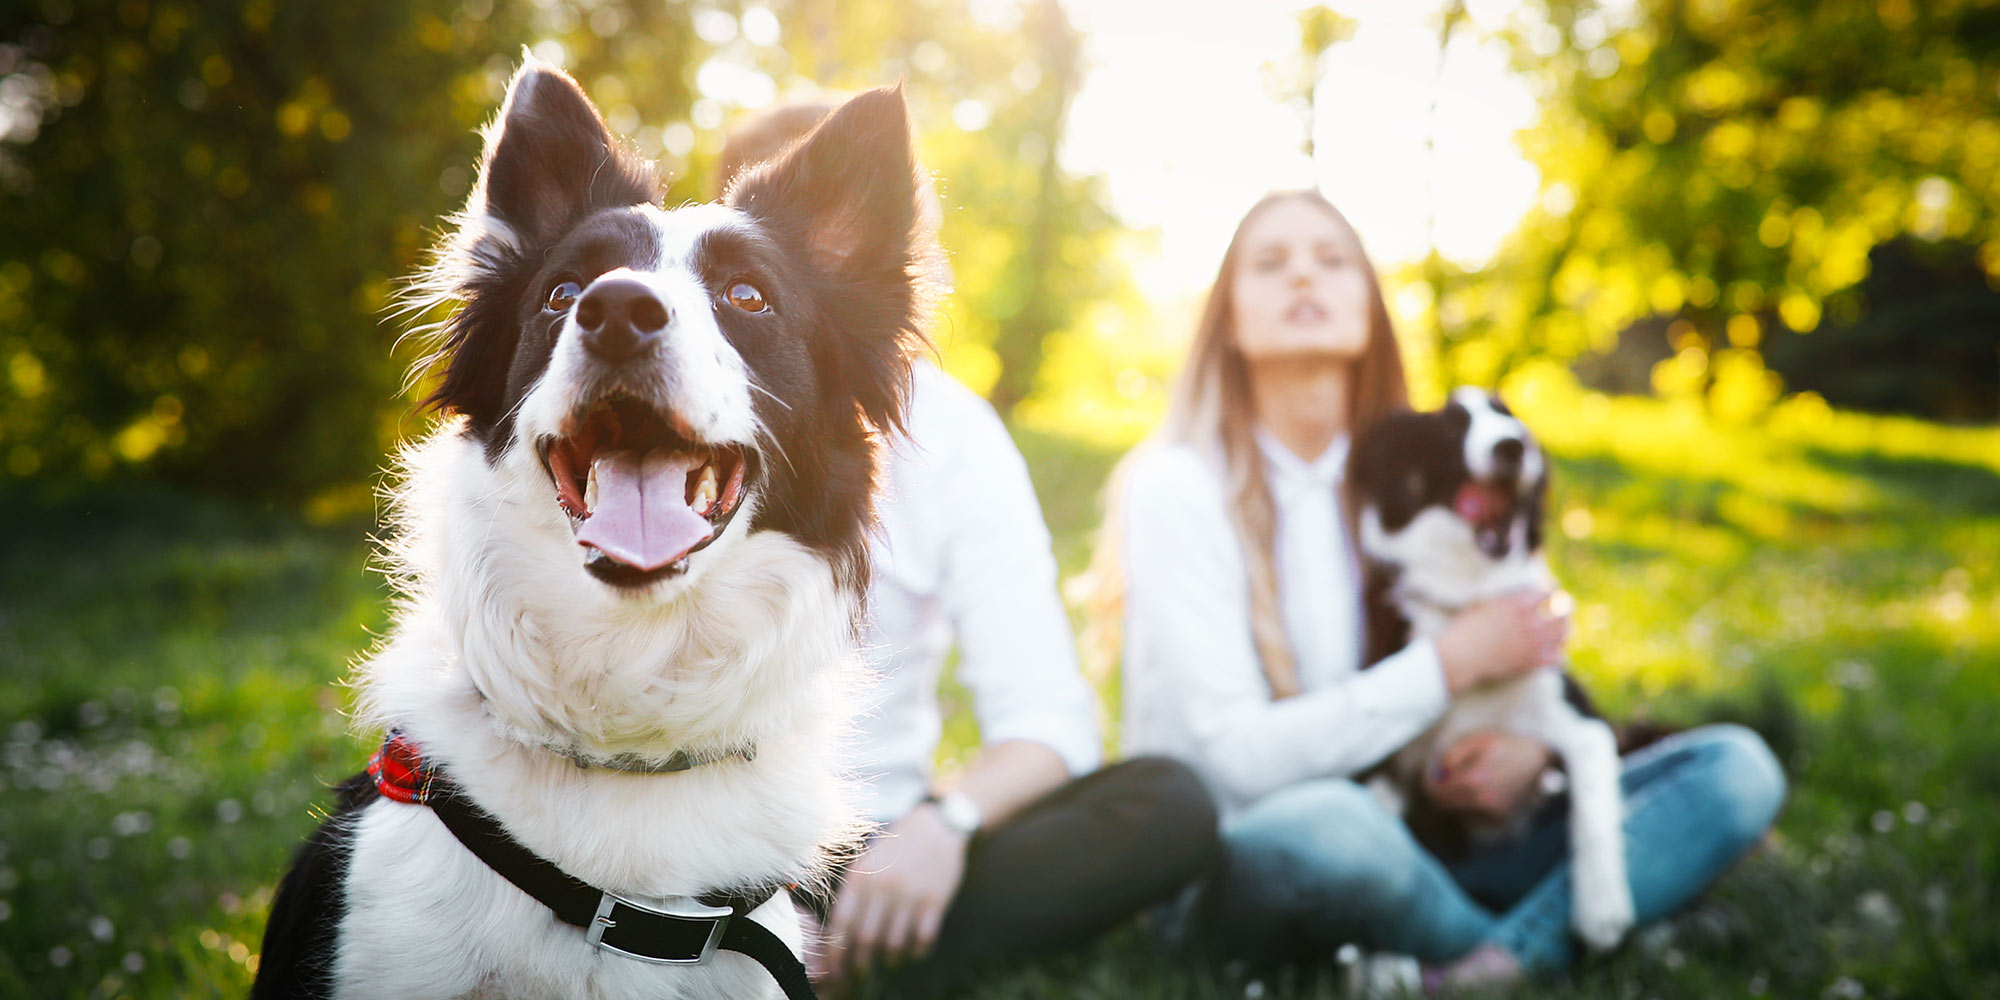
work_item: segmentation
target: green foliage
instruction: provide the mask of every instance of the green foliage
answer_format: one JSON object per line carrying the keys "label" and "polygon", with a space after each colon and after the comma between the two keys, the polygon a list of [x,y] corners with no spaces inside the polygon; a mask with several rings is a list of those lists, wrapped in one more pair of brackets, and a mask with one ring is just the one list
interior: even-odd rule
{"label": "green foliage", "polygon": [[953,368],[1009,406],[1035,388],[1044,338],[1073,325],[1117,285],[1112,221],[1096,180],[1069,176],[1055,156],[1068,103],[1079,83],[1077,36],[1053,1],[988,11],[967,0],[705,5],[618,0],[359,0],[355,3],[204,5],[178,0],[49,0],[0,15],[0,477],[55,483],[159,478],[239,496],[322,499],[318,507],[356,509],[387,447],[417,428],[399,388],[414,347],[392,356],[397,334],[381,313],[399,278],[410,274],[473,182],[478,137],[525,42],[578,77],[616,129],[667,169],[670,203],[708,199],[720,130],[734,112],[816,85],[857,89],[905,80],[928,165],[939,174],[958,285],[938,335]]}
{"label": "green foliage", "polygon": [[9,112],[40,122],[12,132],[0,155],[0,352],[14,391],[0,394],[0,454],[12,475],[74,479],[142,472],[229,492],[291,495],[369,474],[396,428],[382,406],[400,377],[389,355],[393,334],[376,319],[393,277],[412,269],[434,219],[463,195],[476,142],[471,129],[490,112],[491,57],[516,46],[523,26],[504,14],[479,15],[454,2],[215,5],[51,0],[0,18],[8,81],[42,80],[29,105],[10,103]]}
{"label": "green foliage", "polygon": [[1978,246],[1953,240],[1932,242],[1900,237],[1871,250],[1869,274],[1853,291],[1863,303],[1862,318],[1848,324],[1829,320],[1806,334],[1776,329],[1764,349],[1770,365],[1795,390],[1816,392],[1834,405],[1877,412],[1897,412],[1958,421],[1991,420],[2000,415],[2000,292],[1989,286],[1979,262]]}
{"label": "green foliage", "polygon": [[[1573,659],[1608,710],[1681,723],[1727,718],[1759,728],[1785,761],[1794,788],[1775,837],[1688,913],[1535,995],[1556,997],[1985,996],[2000,990],[2000,856],[1991,837],[2000,802],[2000,432],[1832,411],[1811,396],[1783,401],[1756,430],[1711,419],[1695,403],[1597,396],[1548,364],[1526,366],[1503,387],[1557,458],[1551,532],[1559,572],[1578,601]],[[0,551],[0,818],[0,998],[243,996],[276,877],[328,801],[325,785],[359,769],[373,734],[346,733],[338,677],[385,626],[386,588],[366,570],[365,522],[310,528],[291,516],[159,490],[113,499],[83,497],[57,508],[0,494],[0,518],[40,529]],[[1097,946],[976,984],[972,998],[1141,997],[1222,1000],[1246,995],[1243,972],[1193,954],[1164,957],[1137,927]],[[1067,573],[1086,565],[1095,496],[1120,447],[1041,432],[1022,440]],[[1342,996],[1328,977],[1294,973],[1266,981],[1265,996]],[[969,740],[970,727],[955,719],[946,732]]]}
{"label": "green foliage", "polygon": [[1119,292],[1123,279],[1114,241],[1120,230],[1107,208],[1101,178],[1073,176],[1062,168],[1057,155],[1070,102],[1081,83],[1080,40],[1058,3],[1050,0],[986,7],[963,0],[855,0],[838,5],[798,2],[771,5],[782,27],[779,47],[730,49],[728,54],[768,75],[782,92],[822,87],[856,90],[901,79],[912,110],[924,164],[934,175],[944,208],[940,238],[949,255],[955,287],[932,334],[947,367],[1006,413],[1037,389],[1047,341],[1088,321],[1092,305]]}
{"label": "green foliage", "polygon": [[1901,234],[1979,244],[1987,275],[2000,273],[2000,7],[1978,2],[1763,0],[1721,2],[1549,0],[1513,23],[1519,67],[1546,93],[1544,118],[1522,140],[1543,176],[1542,200],[1491,266],[1475,272],[1452,270],[1435,301],[1448,379],[1487,382],[1535,353],[1564,358],[1611,348],[1621,329],[1651,315],[1677,320],[1667,337],[1682,357],[1662,370],[1658,389],[1699,392],[1736,369],[1742,391],[1758,396],[1760,345],[1772,330],[1813,331],[1825,317],[1851,323],[1864,304],[1848,291],[1868,273],[1870,248]]}

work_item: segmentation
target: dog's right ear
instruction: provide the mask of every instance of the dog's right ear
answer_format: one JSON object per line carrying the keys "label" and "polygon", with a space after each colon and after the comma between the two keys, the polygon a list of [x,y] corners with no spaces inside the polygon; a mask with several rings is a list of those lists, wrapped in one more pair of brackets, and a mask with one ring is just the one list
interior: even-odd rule
{"label": "dog's right ear", "polygon": [[606,207],[649,203],[658,196],[658,180],[652,165],[622,150],[594,106],[576,82],[560,70],[528,56],[510,83],[501,112],[487,129],[479,183],[468,205],[467,217],[495,220],[529,245],[546,244],[587,212]]}
{"label": "dog's right ear", "polygon": [[904,96],[899,85],[863,93],[839,108],[784,154],[741,172],[731,183],[724,201],[761,222],[781,243],[798,249],[813,278],[838,289],[826,325],[840,333],[833,360],[842,382],[852,388],[869,422],[876,428],[900,427],[909,389],[911,353],[924,341],[921,329],[939,251],[923,205],[927,195],[917,172]]}

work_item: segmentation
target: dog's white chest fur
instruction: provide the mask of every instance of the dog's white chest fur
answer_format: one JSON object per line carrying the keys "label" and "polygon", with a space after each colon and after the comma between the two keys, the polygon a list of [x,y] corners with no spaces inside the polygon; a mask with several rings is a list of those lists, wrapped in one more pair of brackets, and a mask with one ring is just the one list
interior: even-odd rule
{"label": "dog's white chest fur", "polygon": [[[537,562],[561,556],[567,531],[537,494],[524,500],[508,487],[509,468],[488,466],[475,443],[446,432],[426,443],[413,461],[408,509],[448,514],[409,526],[403,553],[419,582],[387,643],[358,671],[363,723],[402,727],[463,790],[526,847],[579,879],[635,900],[709,892],[817,872],[824,847],[853,829],[834,764],[853,606],[824,560],[776,532],[747,535],[680,600],[662,607],[632,604],[599,588],[563,588]],[[776,996],[771,975],[746,957],[725,951],[700,966],[662,966],[601,950],[470,854],[427,807],[382,800],[365,808],[355,828],[334,979],[339,998]],[[561,742],[595,754],[667,752],[677,746],[755,746],[754,760],[731,757],[680,772],[652,775],[582,767],[537,745]],[[781,891],[751,916],[798,951],[801,941],[789,897]]]}

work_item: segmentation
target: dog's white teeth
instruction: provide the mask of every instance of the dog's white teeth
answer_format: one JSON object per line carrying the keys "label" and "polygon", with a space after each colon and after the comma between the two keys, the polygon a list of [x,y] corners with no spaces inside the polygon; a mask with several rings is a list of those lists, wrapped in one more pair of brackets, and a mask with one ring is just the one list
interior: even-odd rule
{"label": "dog's white teeth", "polygon": [[589,466],[584,494],[584,500],[586,511],[594,511],[597,505],[598,493],[598,484],[597,463],[593,461]]}
{"label": "dog's white teeth", "polygon": [[689,506],[698,514],[706,517],[710,513],[719,494],[718,478],[715,468],[711,463],[702,467],[699,479]]}

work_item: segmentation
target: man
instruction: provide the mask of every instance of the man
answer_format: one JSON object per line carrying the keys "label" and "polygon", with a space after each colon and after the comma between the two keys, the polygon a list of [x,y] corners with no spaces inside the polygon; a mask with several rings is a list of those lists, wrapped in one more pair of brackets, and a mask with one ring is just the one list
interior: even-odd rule
{"label": "man", "polygon": [[[1215,852],[1215,812],[1197,777],[1178,763],[1152,757],[1101,767],[1094,695],[1078,669],[1068,620],[1056,590],[1056,563],[1025,464],[992,407],[931,363],[916,365],[907,438],[890,438],[862,653],[881,681],[857,735],[854,765],[864,784],[863,812],[882,825],[847,867],[830,899],[812,901],[824,924],[808,960],[816,979],[829,984],[888,965],[891,992],[930,997],[983,968],[1082,943],[1147,905],[1165,900],[1206,867]],[[719,157],[719,187],[802,138],[832,110],[829,104],[792,104],[767,111],[733,128]],[[954,782],[941,784],[932,767],[944,722],[937,695],[943,667],[955,641],[959,656],[956,678],[970,693],[982,744]]]}

